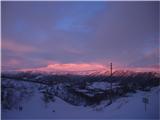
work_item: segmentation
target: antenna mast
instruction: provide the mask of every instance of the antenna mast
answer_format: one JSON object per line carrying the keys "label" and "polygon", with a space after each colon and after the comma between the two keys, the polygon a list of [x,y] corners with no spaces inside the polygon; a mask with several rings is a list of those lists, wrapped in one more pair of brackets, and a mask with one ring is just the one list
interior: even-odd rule
{"label": "antenna mast", "polygon": [[112,77],[112,61],[110,64],[110,70],[111,74],[110,74]]}
{"label": "antenna mast", "polygon": [[112,61],[110,64],[110,78],[111,88],[111,92],[112,90]]}

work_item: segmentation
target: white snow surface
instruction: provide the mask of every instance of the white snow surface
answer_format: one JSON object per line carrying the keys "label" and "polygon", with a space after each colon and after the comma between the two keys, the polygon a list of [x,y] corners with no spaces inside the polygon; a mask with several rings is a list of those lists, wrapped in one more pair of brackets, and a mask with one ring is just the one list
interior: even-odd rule
{"label": "white snow surface", "polygon": [[[109,118],[118,119],[147,119],[160,119],[159,110],[160,106],[159,102],[160,88],[158,87],[154,87],[156,88],[152,88],[150,92],[146,92],[138,91],[134,94],[128,94],[128,97],[122,97],[113,102],[111,105],[107,106],[106,105],[108,101],[102,101],[100,105],[96,106],[88,107],[78,106],[74,106],[70,104],[69,104],[57,97],[56,96],[55,102],[51,102],[47,104],[45,104],[42,100],[42,96],[37,90],[34,94],[30,99],[29,101],[25,101],[22,103],[23,107],[23,111],[19,111],[15,109],[11,110],[3,110],[2,108],[2,119],[111,119]],[[147,109],[145,112],[145,107],[143,102],[142,101],[142,97],[147,97],[149,100],[149,104],[147,104]]]}

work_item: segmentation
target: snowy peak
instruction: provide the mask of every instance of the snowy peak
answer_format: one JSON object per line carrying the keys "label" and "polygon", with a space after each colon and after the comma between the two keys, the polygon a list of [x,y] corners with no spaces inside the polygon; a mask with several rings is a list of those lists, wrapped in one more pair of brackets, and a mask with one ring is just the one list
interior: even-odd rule
{"label": "snowy peak", "polygon": [[18,71],[28,72],[29,71],[34,73],[38,72],[39,73],[43,73],[58,74],[69,74],[84,75],[88,75],[105,74],[107,70],[108,69],[104,66],[99,64],[51,64],[45,67],[38,68],[28,69],[22,69]]}

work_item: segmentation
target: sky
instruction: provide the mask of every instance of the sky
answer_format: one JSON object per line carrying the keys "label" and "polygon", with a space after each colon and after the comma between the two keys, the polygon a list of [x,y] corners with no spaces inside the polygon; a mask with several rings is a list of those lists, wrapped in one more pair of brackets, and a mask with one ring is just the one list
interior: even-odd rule
{"label": "sky", "polygon": [[137,68],[135,67],[148,68],[157,68],[159,65],[159,27],[159,2],[146,2],[142,1],[137,2],[135,1],[131,2],[127,1],[122,2],[101,1],[89,2],[85,1],[75,2],[54,1],[42,2],[24,1],[10,2],[1,2],[2,40],[1,39],[2,62],[2,70],[13,70],[44,67],[55,64],[59,66],[68,65],[74,65],[78,67],[85,64],[92,66],[101,65],[108,67],[110,62],[112,62],[114,66],[118,67]]}

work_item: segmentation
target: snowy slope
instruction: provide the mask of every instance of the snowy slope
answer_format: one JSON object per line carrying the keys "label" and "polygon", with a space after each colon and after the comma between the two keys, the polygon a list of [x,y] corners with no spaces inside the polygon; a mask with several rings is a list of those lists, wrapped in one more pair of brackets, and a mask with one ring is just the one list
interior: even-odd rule
{"label": "snowy slope", "polygon": [[[14,110],[16,109],[10,110],[3,110],[2,108],[2,119],[12,118],[13,119],[17,119],[22,118],[27,119],[42,118],[40,119],[53,118],[63,118],[61,119],[68,118],[75,118],[80,119],[85,118],[87,119],[92,118],[97,119],[104,118],[116,118],[114,119],[123,118],[131,118],[135,119],[137,118],[141,119],[150,118],[158,118],[159,116],[159,109],[160,107],[159,102],[160,88],[157,87],[152,89],[150,92],[146,92],[138,91],[134,94],[128,94],[129,97],[123,97],[118,99],[108,106],[106,106],[107,101],[103,101],[99,106],[86,107],[80,106],[74,106],[67,103],[57,97],[55,98],[55,102],[51,102],[47,104],[46,104],[42,101],[42,97],[40,93],[37,91],[35,91],[34,95],[31,97],[29,101],[25,101],[21,104],[23,104],[23,109],[22,111]],[[144,108],[144,104],[141,99],[145,96],[149,99],[149,103],[147,106],[147,111],[145,112]]]}

